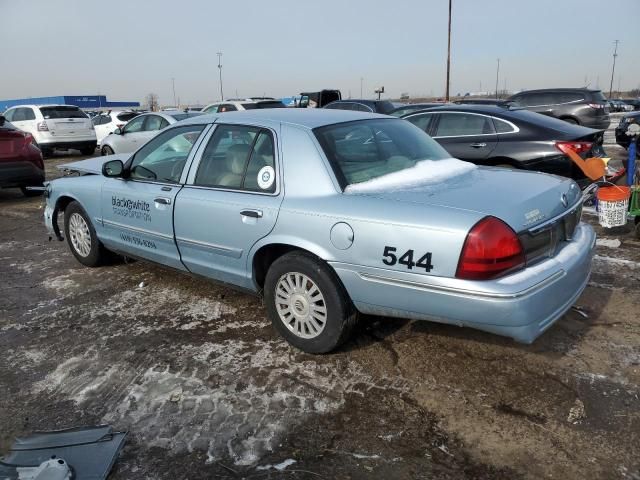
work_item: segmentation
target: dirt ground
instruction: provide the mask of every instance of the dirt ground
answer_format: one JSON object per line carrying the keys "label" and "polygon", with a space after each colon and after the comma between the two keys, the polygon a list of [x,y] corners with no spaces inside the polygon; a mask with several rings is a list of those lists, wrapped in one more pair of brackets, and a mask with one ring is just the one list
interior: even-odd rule
{"label": "dirt ground", "polygon": [[[430,323],[366,317],[352,341],[335,354],[319,356],[306,355],[288,346],[271,328],[260,299],[143,262],[119,263],[97,269],[84,268],[74,260],[65,243],[49,242],[42,222],[42,199],[26,199],[17,191],[0,191],[0,274],[3,280],[0,310],[0,451],[6,451],[15,437],[34,431],[106,423],[131,433],[110,479],[290,478],[507,479],[640,479],[640,244],[631,231],[612,233],[597,227],[599,238],[591,282],[577,303],[585,315],[573,309],[531,346],[472,330]],[[68,155],[47,160],[49,178],[59,175],[54,166],[70,159]],[[606,151],[620,161],[625,152],[609,144]],[[583,219],[595,225],[597,218],[587,211]]]}

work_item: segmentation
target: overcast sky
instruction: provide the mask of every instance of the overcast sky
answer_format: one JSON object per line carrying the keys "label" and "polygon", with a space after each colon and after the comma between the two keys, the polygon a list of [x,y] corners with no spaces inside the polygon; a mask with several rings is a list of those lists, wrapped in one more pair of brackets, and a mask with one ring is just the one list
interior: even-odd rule
{"label": "overcast sky", "polygon": [[[216,52],[223,52],[223,84],[225,96],[286,96],[323,88],[339,88],[345,96],[360,97],[360,78],[364,78],[364,98],[372,97],[375,86],[385,85],[386,97],[398,97],[402,91],[417,95],[443,95],[445,80],[448,0],[333,0],[311,1],[287,0],[0,0],[0,100],[33,96],[106,94],[109,100],[142,100],[149,91],[159,94],[161,104],[173,104],[172,77],[181,103],[206,103],[220,98]],[[640,0],[453,0],[451,94],[495,89],[496,59],[500,58],[500,89],[506,83],[508,90],[564,86],[598,86],[608,92],[615,38],[621,40],[613,89],[640,87]]]}

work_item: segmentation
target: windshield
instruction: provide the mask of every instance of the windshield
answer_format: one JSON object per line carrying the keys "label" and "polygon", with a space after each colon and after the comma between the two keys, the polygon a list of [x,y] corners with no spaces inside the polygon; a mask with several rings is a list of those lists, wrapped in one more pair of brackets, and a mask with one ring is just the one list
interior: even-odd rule
{"label": "windshield", "polygon": [[386,114],[392,111],[396,108],[391,101],[378,101],[376,110],[379,114],[380,113]]}
{"label": "windshield", "polygon": [[245,110],[258,109],[283,108],[287,108],[281,101],[261,101],[254,103],[244,103],[242,104]]}
{"label": "windshield", "polygon": [[88,118],[86,114],[77,107],[71,106],[57,106],[53,107],[40,107],[40,111],[45,119],[53,119],[76,118]]}
{"label": "windshield", "polygon": [[177,121],[180,121],[189,118],[201,115],[204,114],[201,112],[188,112],[190,113],[174,114],[168,114]]}
{"label": "windshield", "polygon": [[314,133],[330,162],[343,190],[349,185],[368,181],[392,173],[413,167],[421,160],[439,160],[451,157],[443,148],[424,132],[410,123],[399,119],[377,119],[375,120],[363,120],[326,126],[314,129]]}

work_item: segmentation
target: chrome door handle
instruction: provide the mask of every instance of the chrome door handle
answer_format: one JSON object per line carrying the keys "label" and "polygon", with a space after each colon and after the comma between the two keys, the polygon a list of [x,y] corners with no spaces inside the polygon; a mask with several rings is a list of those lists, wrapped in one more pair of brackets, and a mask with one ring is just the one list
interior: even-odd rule
{"label": "chrome door handle", "polygon": [[475,148],[481,148],[486,147],[487,144],[485,143],[474,143],[470,144],[470,147]]}
{"label": "chrome door handle", "polygon": [[243,216],[255,218],[262,218],[263,214],[264,213],[260,210],[244,210],[239,213]]}
{"label": "chrome door handle", "polygon": [[159,197],[154,199],[154,202],[159,204],[166,205],[170,205],[171,203],[171,199],[163,197]]}

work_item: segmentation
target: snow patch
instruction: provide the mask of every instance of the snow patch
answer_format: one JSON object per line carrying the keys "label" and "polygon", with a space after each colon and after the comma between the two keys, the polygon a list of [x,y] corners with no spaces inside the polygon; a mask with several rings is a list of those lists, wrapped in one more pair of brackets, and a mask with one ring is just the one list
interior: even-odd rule
{"label": "snow patch", "polygon": [[287,467],[296,463],[296,460],[292,459],[287,459],[282,462],[274,465],[270,464],[265,465],[256,467],[256,470],[268,470],[273,468],[274,469],[280,471],[282,471],[287,468]]}
{"label": "snow patch", "polygon": [[474,164],[453,158],[439,160],[424,160],[417,163],[412,167],[363,182],[349,185],[345,188],[345,193],[353,194],[362,193],[371,193],[385,191],[404,190],[426,185],[437,184],[454,177],[461,176],[474,170],[478,167]]}

